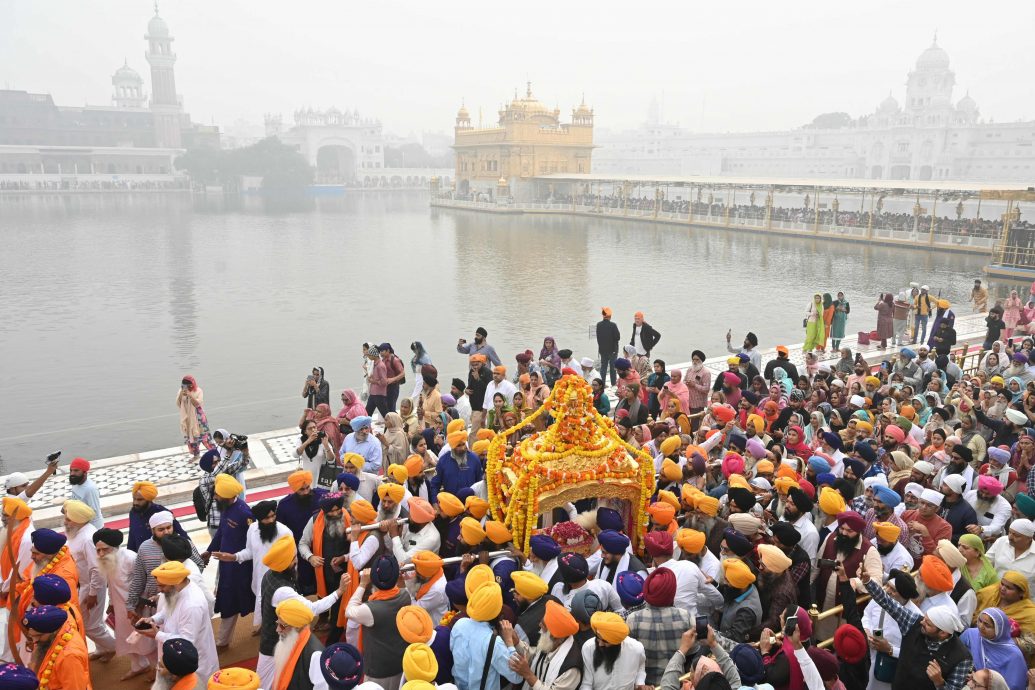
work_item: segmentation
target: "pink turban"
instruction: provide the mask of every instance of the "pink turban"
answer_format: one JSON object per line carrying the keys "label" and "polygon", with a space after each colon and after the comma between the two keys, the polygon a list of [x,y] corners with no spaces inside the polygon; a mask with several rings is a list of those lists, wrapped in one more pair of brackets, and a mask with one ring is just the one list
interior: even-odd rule
{"label": "pink turban", "polygon": [[764,444],[755,437],[749,438],[746,443],[746,449],[756,460],[764,458],[766,455],[766,450]]}
{"label": "pink turban", "polygon": [[743,475],[745,466],[744,459],[739,454],[733,453],[728,453],[722,461],[721,469],[724,476],[727,480],[733,474],[739,474]]}
{"label": "pink turban", "polygon": [[901,444],[905,442],[905,433],[901,428],[895,425],[889,425],[884,430],[884,435],[891,438],[896,442]]}
{"label": "pink turban", "polygon": [[980,475],[978,479],[978,489],[997,497],[1004,489],[1003,485],[997,478],[987,475]]}

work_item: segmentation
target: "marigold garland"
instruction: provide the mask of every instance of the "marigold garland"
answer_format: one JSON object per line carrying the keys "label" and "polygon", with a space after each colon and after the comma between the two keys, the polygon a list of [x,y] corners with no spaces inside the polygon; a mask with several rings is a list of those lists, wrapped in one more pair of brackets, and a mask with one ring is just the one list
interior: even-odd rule
{"label": "marigold garland", "polygon": [[[648,523],[646,509],[655,487],[653,460],[648,454],[626,443],[617,433],[611,420],[599,414],[593,406],[592,390],[582,377],[569,374],[558,381],[542,406],[516,425],[496,435],[490,443],[485,466],[491,515],[512,529],[515,545],[528,554],[529,541],[538,523],[541,495],[562,493],[567,489],[589,482],[627,487],[621,492],[628,495],[636,520],[633,539],[640,544]],[[507,438],[551,412],[556,420],[547,430],[534,434],[517,445],[509,456],[506,452]],[[635,479],[636,488],[628,486]]]}

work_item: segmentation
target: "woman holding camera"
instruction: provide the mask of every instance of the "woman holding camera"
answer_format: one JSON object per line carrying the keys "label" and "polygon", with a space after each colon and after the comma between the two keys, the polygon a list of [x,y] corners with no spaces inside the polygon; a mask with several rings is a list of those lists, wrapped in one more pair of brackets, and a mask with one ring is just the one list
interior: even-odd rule
{"label": "woman holding camera", "polygon": [[203,392],[192,375],[185,375],[181,381],[181,387],[177,395],[176,402],[179,409],[180,426],[184,441],[194,459],[198,459],[201,444],[210,449],[215,447],[210,435],[207,418],[202,406],[203,402]]}
{"label": "woman holding camera", "polygon": [[332,461],[337,458],[326,432],[318,430],[317,421],[310,419],[304,422],[301,426],[300,444],[295,451],[300,463],[300,469],[311,472],[315,483],[320,475],[320,468],[326,463],[329,457]]}

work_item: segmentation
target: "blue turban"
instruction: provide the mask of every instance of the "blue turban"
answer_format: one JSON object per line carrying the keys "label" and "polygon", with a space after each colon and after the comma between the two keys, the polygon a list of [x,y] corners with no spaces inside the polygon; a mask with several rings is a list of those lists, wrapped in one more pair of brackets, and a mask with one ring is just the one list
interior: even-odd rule
{"label": "blue turban", "polygon": [[832,486],[836,480],[836,476],[829,472],[824,472],[817,475],[816,479],[817,487],[825,484]]}
{"label": "blue turban", "polygon": [[398,582],[400,571],[399,563],[393,555],[382,555],[375,560],[371,568],[371,580],[374,586],[380,590],[386,590],[396,586]]}
{"label": "blue turban", "polygon": [[736,355],[740,362],[743,363],[750,361],[750,356],[745,353],[741,352]]}
{"label": "blue turban", "polygon": [[362,655],[357,648],[350,644],[344,643],[337,643],[327,647],[321,652],[320,667],[323,677],[331,690],[351,690],[362,680],[364,673],[364,665]]}
{"label": "blue turban", "polygon": [[900,350],[900,354],[911,360],[917,357],[917,353],[910,348],[905,347]]}
{"label": "blue turban", "polygon": [[829,431],[822,432],[822,440],[836,450],[843,450],[843,442],[839,434]]}
{"label": "blue turban", "polygon": [[763,682],[765,676],[765,669],[762,657],[758,649],[747,643],[741,643],[736,645],[729,655],[737,668],[742,683],[753,685]]}
{"label": "blue turban", "polygon": [[220,456],[218,449],[214,448],[205,452],[201,457],[199,461],[199,466],[205,473],[211,473]]}
{"label": "blue turban", "polygon": [[819,456],[813,455],[808,460],[808,464],[811,469],[818,474],[828,472],[830,471],[831,467],[827,460]]}
{"label": "blue turban", "polygon": [[456,491],[454,495],[462,502],[465,502],[467,498],[475,495],[474,490],[469,487],[464,487]]}
{"label": "blue turban", "polygon": [[625,526],[620,514],[617,510],[611,508],[599,507],[596,512],[596,519],[598,527],[602,530],[606,530],[623,531]]}
{"label": "blue turban", "polygon": [[183,638],[169,638],[162,644],[162,663],[171,674],[178,677],[187,676],[198,671],[199,653],[193,643]]}
{"label": "blue turban", "polygon": [[854,458],[846,457],[843,462],[846,468],[850,468],[853,474],[857,479],[861,479],[867,468],[863,462]]}
{"label": "blue turban", "polygon": [[58,575],[50,574],[45,574],[36,577],[32,582],[33,593],[36,601],[41,605],[57,606],[69,602],[71,598],[71,591],[67,582]]}
{"label": "blue turban", "polygon": [[536,557],[542,560],[547,561],[554,559],[560,554],[561,550],[559,546],[555,540],[549,536],[545,535],[533,535],[530,539],[530,550]]}
{"label": "blue turban", "polygon": [[358,476],[347,472],[343,472],[336,477],[336,480],[339,485],[343,485],[354,491],[358,491],[360,480]]}
{"label": "blue turban", "polygon": [[627,370],[631,368],[631,363],[629,359],[623,358],[617,358],[614,362],[614,367],[619,370]]}
{"label": "blue turban", "polygon": [[562,555],[558,560],[558,569],[565,584],[572,584],[584,580],[588,577],[588,565],[586,559],[579,554],[570,552]]}
{"label": "blue turban", "polygon": [[31,539],[33,547],[42,554],[51,555],[57,554],[60,549],[65,545],[67,540],[65,536],[49,529],[41,528],[32,532]]}
{"label": "blue turban", "polygon": [[727,528],[724,532],[724,540],[731,551],[738,556],[743,557],[752,551],[753,547],[748,538],[735,530],[731,528]]}
{"label": "blue turban", "polygon": [[872,486],[874,497],[888,507],[893,509],[901,503],[901,497],[891,488],[880,484],[876,484]]}
{"label": "blue turban", "polygon": [[616,589],[623,607],[628,609],[643,603],[643,577],[632,571],[624,571],[618,575],[617,580]]}
{"label": "blue turban", "polygon": [[736,448],[740,450],[741,453],[745,451],[747,440],[746,436],[736,433],[730,433],[728,441],[728,445]]}
{"label": "blue turban", "polygon": [[455,606],[467,603],[468,600],[465,587],[465,577],[459,577],[448,582],[445,587],[447,598],[451,605]]}
{"label": "blue turban", "polygon": [[876,451],[870,443],[864,441],[860,441],[853,444],[853,451],[862,459],[871,464],[876,461]]}
{"label": "blue turban", "polygon": [[354,432],[366,427],[372,426],[372,418],[369,416],[361,416],[353,418],[350,422],[350,426]]}
{"label": "blue turban", "polygon": [[598,595],[588,587],[583,587],[578,590],[573,597],[571,602],[570,609],[573,616],[582,624],[588,625],[592,616],[596,612],[606,610],[606,606],[600,599]]}
{"label": "blue turban", "polygon": [[605,530],[598,535],[598,541],[603,551],[612,554],[624,554],[630,544],[630,540],[626,535],[614,530]]}
{"label": "blue turban", "polygon": [[325,512],[329,512],[336,507],[341,508],[344,504],[344,496],[339,492],[332,492],[326,494],[320,499],[319,504],[320,509]]}
{"label": "blue turban", "polygon": [[18,665],[11,663],[0,665],[0,687],[10,690],[36,690],[38,687],[38,680],[35,674],[29,669],[23,666]]}
{"label": "blue turban", "polygon": [[987,454],[989,458],[1005,465],[1009,463],[1011,458],[1010,452],[995,446],[990,446],[987,450]]}
{"label": "blue turban", "polygon": [[50,633],[59,630],[66,622],[68,615],[65,610],[54,606],[45,605],[29,609],[26,613],[22,624],[40,633]]}

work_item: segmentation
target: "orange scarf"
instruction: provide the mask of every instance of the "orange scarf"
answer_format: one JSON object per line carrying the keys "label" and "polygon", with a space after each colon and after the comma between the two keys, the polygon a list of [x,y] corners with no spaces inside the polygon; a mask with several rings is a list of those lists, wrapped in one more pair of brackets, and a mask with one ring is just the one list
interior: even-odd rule
{"label": "orange scarf", "polygon": [[0,551],[0,580],[7,581],[16,565],[12,560],[12,557],[17,558],[16,555],[20,549],[20,545],[25,532],[29,524],[29,519],[24,519],[13,532],[10,533],[6,547]]}
{"label": "orange scarf", "polygon": [[[384,601],[393,599],[399,595],[401,589],[397,586],[395,586],[387,590],[379,590],[372,593],[367,601]],[[359,634],[357,644],[357,648],[362,654],[363,646],[363,630],[364,626],[361,625],[359,629]]]}
{"label": "orange scarf", "polygon": [[[34,577],[46,574],[56,574],[68,583],[71,593],[70,602],[78,600],[78,577],[73,558],[69,556],[68,548],[66,544],[59,551]],[[17,608],[17,625],[12,626],[15,641],[21,641],[22,627],[21,623],[30,604],[34,597],[32,586],[34,563],[30,563],[23,572],[17,591],[17,597],[11,601],[13,614]]]}
{"label": "orange scarf", "polygon": [[[323,510],[320,510],[314,518],[313,525],[313,532],[312,551],[314,555],[323,558],[323,540],[326,523]],[[328,592],[325,577],[322,568],[314,568],[317,587],[317,593],[320,598],[327,596]],[[347,512],[343,510],[342,519],[346,529],[351,526],[351,518]]]}
{"label": "orange scarf", "polygon": [[436,582],[444,576],[443,570],[439,570],[437,574],[419,588],[414,599],[420,600],[430,589]]}
{"label": "orange scarf", "polygon": [[293,648],[287,663],[281,671],[280,675],[277,679],[275,686],[272,690],[286,690],[291,680],[300,656],[311,635],[311,631],[309,627],[302,628],[297,641]]}
{"label": "orange scarf", "polygon": [[190,674],[181,678],[172,686],[171,690],[192,690],[197,684],[197,678],[196,674]]}
{"label": "orange scarf", "polygon": [[[346,611],[346,605],[358,587],[359,579],[359,573],[353,564],[351,559],[348,559],[346,571],[350,577],[350,585],[341,600],[336,625],[344,629],[347,620]],[[367,531],[361,531],[356,534],[355,543],[358,549],[366,539],[372,533]]]}

